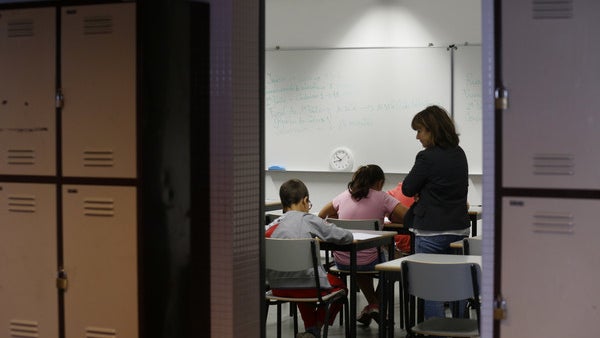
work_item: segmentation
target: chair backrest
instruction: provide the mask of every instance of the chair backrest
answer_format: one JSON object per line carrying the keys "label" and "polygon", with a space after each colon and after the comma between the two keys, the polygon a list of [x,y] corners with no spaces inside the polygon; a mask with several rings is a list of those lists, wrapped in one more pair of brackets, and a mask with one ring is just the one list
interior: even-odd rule
{"label": "chair backrest", "polygon": [[363,219],[359,220],[355,219],[333,219],[331,218],[326,220],[335,224],[339,227],[347,229],[358,230],[381,230],[379,225],[380,221],[377,219]]}
{"label": "chair backrest", "polygon": [[451,301],[462,300],[471,298],[478,299],[481,274],[479,266],[473,263],[431,263],[415,262],[406,260],[402,262],[402,273],[403,283],[407,293],[426,300],[441,301]]}
{"label": "chair backrest", "polygon": [[307,270],[315,267],[313,263],[320,264],[320,258],[318,241],[312,238],[292,239],[270,238],[265,238],[265,250],[266,254],[265,261],[265,268],[269,270],[280,271],[284,272],[289,271],[298,271]]}
{"label": "chair backrest", "polygon": [[463,239],[463,254],[466,255],[482,255],[482,242],[481,238],[472,237],[468,237]]}

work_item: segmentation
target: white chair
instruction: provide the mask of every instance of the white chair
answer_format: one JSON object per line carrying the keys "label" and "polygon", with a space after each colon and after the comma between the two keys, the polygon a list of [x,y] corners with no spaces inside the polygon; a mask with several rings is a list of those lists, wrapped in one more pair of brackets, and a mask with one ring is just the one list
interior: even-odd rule
{"label": "white chair", "polygon": [[[322,290],[318,274],[318,270],[321,265],[319,246],[318,241],[314,239],[289,239],[265,238],[265,251],[266,253],[265,264],[268,279],[269,271],[284,272],[306,271],[313,268],[314,274],[315,289]],[[325,323],[329,322],[330,307],[334,302],[339,302],[343,303],[346,324],[345,328],[346,336],[350,335],[349,327],[348,304],[348,299],[345,290],[340,290],[321,296],[321,292],[317,292],[317,296],[312,298],[304,298],[282,297],[273,295],[271,290],[268,290],[265,295],[267,304],[275,302],[289,302],[291,306],[295,307],[297,303],[303,302],[308,303],[315,303],[317,306],[324,307],[326,315]],[[281,309],[278,305],[277,324],[277,336],[281,338]],[[328,324],[323,325],[323,337],[327,338]],[[295,322],[294,331],[295,336],[297,333],[297,326]]]}
{"label": "white chair", "polygon": [[327,221],[335,224],[339,227],[347,229],[356,230],[380,230],[379,225],[380,224],[378,219],[360,219],[362,220],[354,219],[340,219],[328,218]]}
{"label": "white chair", "polygon": [[[479,265],[472,263],[427,263],[404,260],[401,267],[404,296],[404,306],[406,317],[407,337],[414,337],[418,335],[457,337],[478,337],[480,328],[479,283],[481,274]],[[473,306],[476,311],[476,319],[466,318],[432,318],[421,320],[415,320],[415,299],[448,302],[470,299],[473,301]]]}
{"label": "white chair", "polygon": [[482,255],[482,239],[478,237],[467,237],[463,239],[463,254],[466,255]]}
{"label": "white chair", "polygon": [[[352,230],[362,230],[379,231],[379,220],[375,219],[349,220],[351,219],[331,219],[331,218],[326,220],[330,222],[341,228]],[[351,273],[347,270],[340,270],[333,262],[329,262],[329,252],[326,255],[326,267],[329,272],[342,276],[344,278]],[[374,271],[357,271],[357,273],[362,274],[373,274],[374,276],[378,276],[378,271],[372,270]]]}

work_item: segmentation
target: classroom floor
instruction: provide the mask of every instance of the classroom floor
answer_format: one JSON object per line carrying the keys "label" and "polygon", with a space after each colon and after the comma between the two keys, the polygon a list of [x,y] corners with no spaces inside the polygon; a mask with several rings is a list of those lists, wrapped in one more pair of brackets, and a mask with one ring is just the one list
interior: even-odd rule
{"label": "classroom floor", "polygon": [[[289,304],[282,304],[282,338],[294,338],[293,329],[293,318],[289,314]],[[266,325],[266,338],[276,338],[277,320],[277,311],[275,306],[271,306],[269,310]],[[375,322],[371,322],[370,326],[366,326],[359,324],[357,326],[357,338],[377,338],[379,333],[378,326]],[[394,330],[394,337],[405,337],[406,333],[399,325],[399,304],[397,292],[395,292],[395,308],[396,324]],[[333,338],[344,338],[344,327],[339,325],[339,317],[336,317],[336,323],[332,326],[329,327],[328,337]],[[357,307],[359,313],[367,303],[362,294],[358,294],[358,299]],[[298,313],[298,323],[299,331],[302,332],[304,328],[301,317]]]}

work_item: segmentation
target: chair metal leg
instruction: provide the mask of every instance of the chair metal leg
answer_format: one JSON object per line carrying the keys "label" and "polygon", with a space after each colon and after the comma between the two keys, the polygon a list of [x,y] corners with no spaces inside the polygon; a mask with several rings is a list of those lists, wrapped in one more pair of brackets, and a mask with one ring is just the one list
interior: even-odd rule
{"label": "chair metal leg", "polygon": [[289,304],[290,308],[290,312],[292,313],[293,317],[294,335],[295,336],[298,332],[298,321],[297,308],[297,304],[295,303],[290,302]]}
{"label": "chair metal leg", "polygon": [[402,305],[399,307],[400,319],[400,328],[403,329],[405,328],[405,324],[404,315],[405,317],[404,308],[404,291],[402,286],[402,282],[399,282],[398,284],[399,302]]}
{"label": "chair metal leg", "polygon": [[346,338],[350,338],[351,337],[351,333],[350,326],[351,325],[350,321],[349,308],[349,304],[348,299],[345,299],[344,302],[344,306],[343,306],[345,309],[344,313],[345,327],[345,332]]}
{"label": "chair metal leg", "polygon": [[278,302],[277,305],[277,338],[281,338],[281,333],[282,329],[281,328],[282,324],[281,323],[281,302]]}
{"label": "chair metal leg", "polygon": [[325,320],[324,320],[322,336],[323,338],[327,338],[328,332],[329,323],[330,311],[331,304],[329,304],[325,306]]}

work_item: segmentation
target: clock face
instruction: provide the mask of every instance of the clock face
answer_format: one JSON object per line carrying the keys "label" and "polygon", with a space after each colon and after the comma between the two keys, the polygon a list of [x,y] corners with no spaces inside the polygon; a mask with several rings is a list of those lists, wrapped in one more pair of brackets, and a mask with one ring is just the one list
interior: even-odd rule
{"label": "clock face", "polygon": [[352,154],[349,149],[342,147],[333,150],[330,157],[330,168],[337,171],[351,171],[353,167],[354,159]]}

